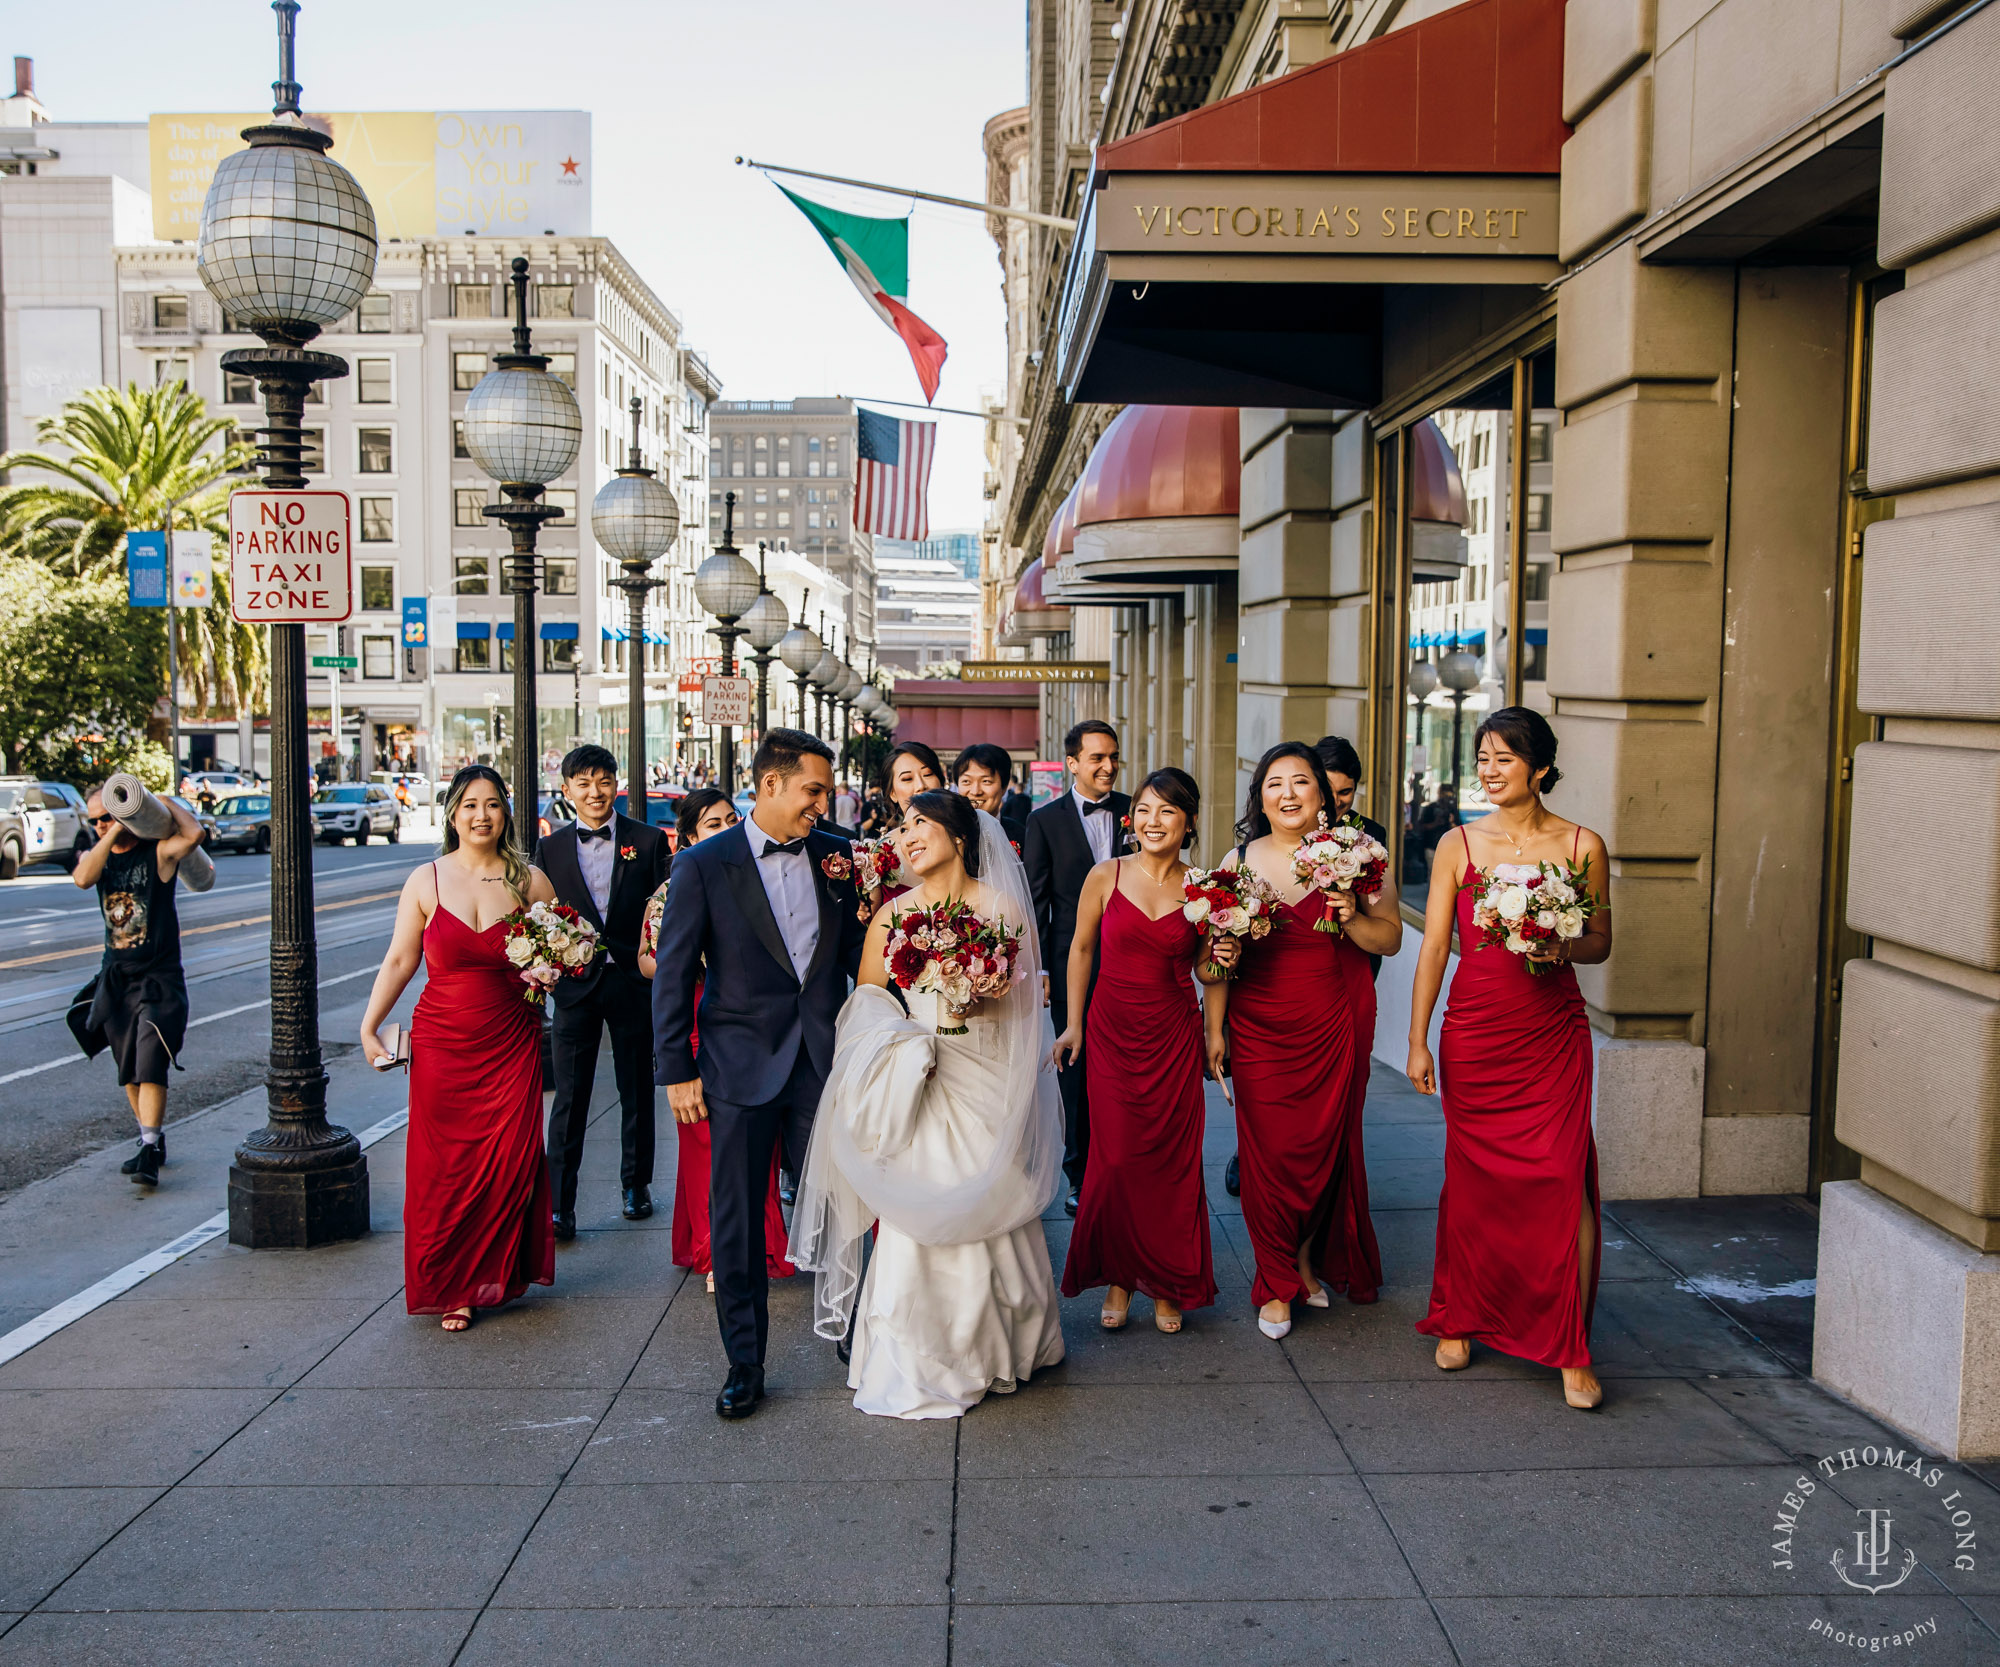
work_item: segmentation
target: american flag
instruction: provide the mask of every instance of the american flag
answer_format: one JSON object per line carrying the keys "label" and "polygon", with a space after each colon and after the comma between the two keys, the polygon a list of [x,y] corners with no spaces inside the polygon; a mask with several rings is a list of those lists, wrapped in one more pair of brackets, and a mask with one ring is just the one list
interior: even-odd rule
{"label": "american flag", "polygon": [[898,420],[871,410],[857,407],[856,502],[854,525],[870,534],[901,540],[920,541],[928,537],[927,506],[928,479],[935,448],[936,423]]}

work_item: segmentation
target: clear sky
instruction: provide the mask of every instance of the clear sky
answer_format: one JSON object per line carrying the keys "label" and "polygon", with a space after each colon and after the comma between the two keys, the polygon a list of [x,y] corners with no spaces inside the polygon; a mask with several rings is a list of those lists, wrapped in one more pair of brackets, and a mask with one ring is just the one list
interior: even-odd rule
{"label": "clear sky", "polygon": [[[1025,97],[1025,17],[1017,0],[707,0],[305,0],[299,23],[299,74],[308,110],[585,109],[593,114],[593,230],[614,240],[673,311],[721,379],[727,399],[839,394],[922,399],[903,346],[869,311],[809,226],[764,177],[732,165],[738,155],[982,199],[984,121]],[[137,120],[157,111],[241,111],[267,105],[275,68],[275,22],[266,0],[92,0],[91,4],[4,9],[0,52],[34,58],[37,91],[58,120]],[[976,409],[980,392],[1005,389],[1004,314],[996,249],[979,214],[920,204],[912,224],[910,306],[945,337],[951,350],[936,403]],[[930,506],[933,527],[976,526],[982,521],[980,423],[942,415]],[[836,206],[874,214],[903,213],[909,201],[793,182]]]}

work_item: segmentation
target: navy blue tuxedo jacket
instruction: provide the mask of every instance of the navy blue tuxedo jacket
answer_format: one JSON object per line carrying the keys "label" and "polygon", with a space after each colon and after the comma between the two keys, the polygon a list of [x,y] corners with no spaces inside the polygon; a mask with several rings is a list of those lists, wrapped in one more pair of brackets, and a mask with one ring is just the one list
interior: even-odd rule
{"label": "navy blue tuxedo jacket", "polygon": [[[752,855],[751,840],[766,837],[747,820],[676,853],[659,937],[653,995],[656,1081],[667,1085],[701,1078],[707,1095],[738,1106],[764,1105],[780,1096],[802,1048],[822,1081],[832,1066],[836,1020],[858,969],[866,932],[851,874],[836,880],[826,872],[827,858],[851,859],[847,842],[815,828],[804,847],[819,902],[819,940],[803,980],[797,977]],[[699,1024],[699,1061],[692,1048],[692,1031]],[[696,983],[704,985],[699,1011],[695,1008]]]}

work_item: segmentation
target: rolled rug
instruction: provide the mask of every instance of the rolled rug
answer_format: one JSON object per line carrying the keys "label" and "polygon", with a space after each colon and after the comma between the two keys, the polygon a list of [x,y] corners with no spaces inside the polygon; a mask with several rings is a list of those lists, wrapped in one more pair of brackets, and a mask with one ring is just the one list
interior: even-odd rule
{"label": "rolled rug", "polygon": [[[106,810],[137,838],[156,840],[168,837],[174,830],[173,815],[164,802],[143,787],[136,777],[125,771],[111,775],[99,791]],[[207,892],[215,883],[215,868],[207,852],[198,846],[183,855],[177,873],[192,892]]]}

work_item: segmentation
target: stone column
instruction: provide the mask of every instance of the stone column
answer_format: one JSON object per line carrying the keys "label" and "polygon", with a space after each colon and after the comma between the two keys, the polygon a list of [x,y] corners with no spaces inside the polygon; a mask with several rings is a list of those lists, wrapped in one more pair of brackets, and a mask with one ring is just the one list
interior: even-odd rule
{"label": "stone column", "polygon": [[1189,859],[1208,866],[1219,860],[1232,842],[1230,829],[1240,802],[1236,795],[1237,671],[1237,582],[1233,576],[1208,584],[1188,587],[1184,653],[1185,767],[1195,778],[1202,792],[1202,830]]}

